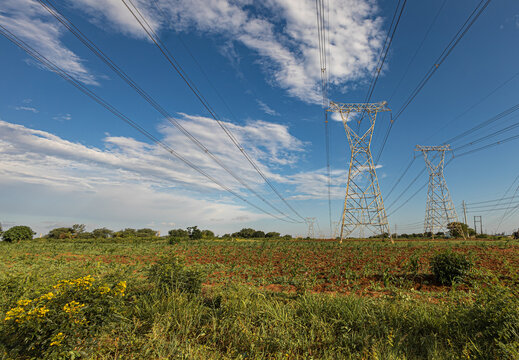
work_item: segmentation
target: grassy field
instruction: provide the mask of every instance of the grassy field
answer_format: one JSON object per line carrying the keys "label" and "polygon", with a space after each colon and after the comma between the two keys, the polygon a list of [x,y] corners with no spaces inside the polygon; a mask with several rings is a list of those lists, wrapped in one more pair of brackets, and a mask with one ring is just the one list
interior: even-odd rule
{"label": "grassy field", "polygon": [[[197,359],[519,359],[519,298],[516,289],[519,279],[519,243],[515,241],[398,241],[394,244],[377,241],[357,241],[340,244],[330,241],[281,241],[267,240],[229,241],[187,241],[171,245],[165,239],[127,240],[37,240],[15,243],[0,243],[0,354],[2,358]],[[468,275],[453,285],[440,284],[431,273],[429,261],[436,254],[448,250],[461,253],[474,264]]]}

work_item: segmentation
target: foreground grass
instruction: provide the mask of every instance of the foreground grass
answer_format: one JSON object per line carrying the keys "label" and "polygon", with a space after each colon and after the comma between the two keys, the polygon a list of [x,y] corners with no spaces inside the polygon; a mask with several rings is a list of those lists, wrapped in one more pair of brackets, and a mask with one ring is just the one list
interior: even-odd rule
{"label": "foreground grass", "polygon": [[[213,270],[213,264],[180,266],[173,271],[167,264],[177,263],[173,253],[188,250],[190,243],[171,248],[162,241],[150,242],[105,243],[93,242],[38,242],[0,245],[0,354],[3,359],[31,357],[41,358],[152,359],[442,359],[519,359],[519,299],[516,292],[497,276],[490,275],[472,282],[469,289],[445,288],[441,297],[429,302],[409,295],[409,289],[394,287],[388,295],[381,297],[317,294],[302,288],[296,293],[270,292],[231,281],[199,290],[198,283]],[[124,300],[103,311],[115,314],[111,320],[97,324],[91,321],[72,348],[66,349],[53,348],[42,340],[42,349],[30,349],[22,343],[14,347],[10,340],[19,325],[3,321],[5,313],[14,307],[20,299],[33,299],[52,290],[59,280],[80,278],[90,274],[101,284],[113,284],[126,280],[127,288]],[[167,259],[150,274],[152,263],[161,256]],[[149,276],[159,273],[175,281],[164,283],[164,277]],[[54,326],[43,321],[34,325],[38,332],[38,326]],[[70,260],[79,255],[83,256],[82,262]],[[201,248],[212,248],[210,244],[196,244]],[[68,331],[52,327],[53,333]],[[142,261],[133,261],[136,253]],[[111,258],[119,261],[104,261]]]}

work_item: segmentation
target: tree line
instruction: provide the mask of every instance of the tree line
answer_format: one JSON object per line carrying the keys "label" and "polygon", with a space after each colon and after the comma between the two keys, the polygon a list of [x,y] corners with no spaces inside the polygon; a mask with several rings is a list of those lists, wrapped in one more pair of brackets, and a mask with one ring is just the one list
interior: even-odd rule
{"label": "tree line", "polygon": [[[92,239],[145,238],[159,238],[161,233],[150,228],[143,228],[139,229],[127,228],[118,231],[114,231],[105,227],[95,229],[91,231],[86,231],[86,225],[82,224],[75,224],[70,227],[59,227],[51,230],[42,238],[49,239]],[[237,232],[230,234],[225,234],[220,237],[216,236],[213,231],[199,229],[198,226],[192,226],[185,229],[175,229],[169,230],[167,236],[172,240],[187,240],[214,239],[219,238],[223,239],[238,238],[250,239],[257,238],[276,238],[291,239],[292,235],[287,235],[281,236],[279,232],[266,232],[249,228],[244,228]],[[0,236],[5,241],[9,242],[32,239],[36,233],[28,226],[15,226],[3,232],[0,223]]]}

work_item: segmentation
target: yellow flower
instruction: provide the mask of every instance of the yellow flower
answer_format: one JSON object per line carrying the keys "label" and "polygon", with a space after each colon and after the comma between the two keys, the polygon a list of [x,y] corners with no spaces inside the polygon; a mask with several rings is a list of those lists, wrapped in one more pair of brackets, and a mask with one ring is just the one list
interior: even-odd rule
{"label": "yellow flower", "polygon": [[25,310],[21,307],[17,307],[9,310],[6,314],[5,321],[11,320],[12,319],[16,319],[17,322],[19,322],[19,320],[25,316]]}
{"label": "yellow flower", "polygon": [[62,332],[61,332],[57,334],[51,339],[52,341],[50,344],[50,346],[60,346],[62,341],[64,340],[65,336]]}
{"label": "yellow flower", "polygon": [[111,289],[108,286],[104,285],[105,286],[100,286],[98,289],[101,294],[105,294],[109,292],[110,292]]}
{"label": "yellow flower", "polygon": [[30,311],[29,311],[27,315],[29,316],[44,317],[49,311],[49,309],[45,307],[47,306],[41,306],[43,307],[38,307],[33,309]]}
{"label": "yellow flower", "polygon": [[73,301],[70,302],[64,305],[63,309],[66,313],[73,314],[77,312],[82,308],[86,305],[85,304],[81,304],[78,302],[73,300]]}
{"label": "yellow flower", "polygon": [[55,297],[55,294],[51,292],[48,293],[41,296],[40,297],[39,299],[42,300],[50,300]]}
{"label": "yellow flower", "polygon": [[18,300],[17,303],[17,305],[21,306],[25,306],[31,303],[33,301],[31,300]]}
{"label": "yellow flower", "polygon": [[114,290],[115,293],[116,291],[116,294],[123,296],[125,295],[125,290],[126,292],[127,285],[126,281],[120,281],[116,286]]}

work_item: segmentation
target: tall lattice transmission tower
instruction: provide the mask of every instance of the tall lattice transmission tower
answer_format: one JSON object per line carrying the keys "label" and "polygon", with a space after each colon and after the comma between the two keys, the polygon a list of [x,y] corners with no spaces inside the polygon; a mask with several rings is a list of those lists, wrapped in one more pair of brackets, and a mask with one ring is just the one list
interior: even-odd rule
{"label": "tall lattice transmission tower", "polygon": [[459,231],[465,238],[465,234],[460,224],[444,177],[445,153],[451,150],[450,145],[434,146],[424,146],[416,145],[415,151],[422,152],[429,174],[429,178],[426,210],[424,224],[424,233],[432,233],[433,239],[437,232],[448,232],[448,223],[456,223]]}
{"label": "tall lattice transmission tower", "polygon": [[[391,234],[374,164],[371,152],[371,147],[377,112],[390,111],[386,106],[386,102],[376,103],[359,103],[347,104],[330,102],[329,112],[339,113],[341,117],[347,136],[351,152],[342,220],[340,226],[340,242],[344,237],[353,236],[364,237],[364,229],[368,230],[375,234]],[[358,126],[355,132],[350,124],[350,120],[355,120]]]}
{"label": "tall lattice transmission tower", "polygon": [[316,218],[314,217],[306,217],[305,220],[308,226],[307,237],[311,239],[315,239],[315,232],[314,225],[316,221]]}

